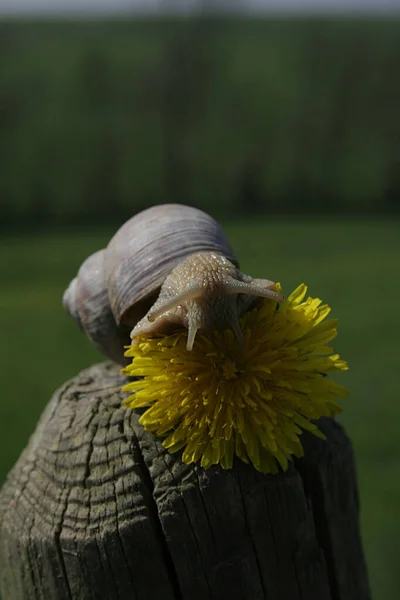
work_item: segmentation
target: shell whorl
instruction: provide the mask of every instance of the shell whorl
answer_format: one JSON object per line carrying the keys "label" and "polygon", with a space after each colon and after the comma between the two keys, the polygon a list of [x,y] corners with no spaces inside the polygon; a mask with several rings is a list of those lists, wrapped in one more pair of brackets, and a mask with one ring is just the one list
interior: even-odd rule
{"label": "shell whorl", "polygon": [[190,254],[205,251],[214,251],[226,256],[232,263],[237,264],[233,251],[219,224],[210,216],[202,211],[192,207],[176,204],[167,204],[152,207],[134,216],[121,227],[107,246],[105,257],[105,267],[108,295],[112,312],[118,324],[126,323],[133,327],[144,314],[131,313],[132,307],[157,293],[166,277],[177,264]]}
{"label": "shell whorl", "polygon": [[130,344],[129,329],[118,327],[110,308],[104,274],[104,250],[100,250],[87,258],[82,264],[78,272],[77,277],[72,280],[63,297],[63,303],[64,307],[99,350],[112,360],[122,364],[127,362],[123,356],[124,346]]}
{"label": "shell whorl", "polygon": [[76,276],[70,283],[67,289],[65,290],[62,301],[64,309],[75,321],[82,330],[82,324],[78,309],[78,280]]}

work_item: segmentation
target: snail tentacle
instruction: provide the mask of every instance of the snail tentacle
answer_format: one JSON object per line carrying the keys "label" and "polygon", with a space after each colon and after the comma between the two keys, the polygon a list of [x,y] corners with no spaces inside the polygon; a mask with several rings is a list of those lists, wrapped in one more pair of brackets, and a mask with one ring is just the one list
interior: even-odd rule
{"label": "snail tentacle", "polygon": [[[246,282],[235,279],[232,277],[228,277],[225,281],[225,289],[227,293],[236,294],[246,294],[250,295],[270,298],[283,303],[284,299],[283,295],[270,288],[276,284],[268,280],[264,280],[268,287],[263,287],[259,283],[251,282]],[[258,280],[259,282],[263,282],[263,280]]]}
{"label": "snail tentacle", "polygon": [[159,297],[154,306],[147,315],[148,321],[153,322],[164,313],[168,312],[174,309],[181,304],[186,302],[191,299],[193,299],[201,293],[202,288],[201,284],[194,282],[188,286],[182,293],[170,298],[163,298]]}

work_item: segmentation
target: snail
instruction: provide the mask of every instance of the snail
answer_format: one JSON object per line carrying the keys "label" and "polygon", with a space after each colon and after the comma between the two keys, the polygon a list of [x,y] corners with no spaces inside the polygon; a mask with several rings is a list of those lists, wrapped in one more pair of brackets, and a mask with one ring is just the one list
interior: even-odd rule
{"label": "snail", "polygon": [[211,216],[196,208],[177,204],[166,204],[152,207],[133,216],[114,235],[106,248],[95,253],[85,260],[63,295],[64,307],[99,350],[116,362],[126,364],[123,347],[136,342],[137,336],[151,336],[157,333],[167,333],[177,327],[187,327],[187,349],[192,350],[197,331],[232,328],[240,343],[242,336],[239,323],[239,316],[251,306],[256,297],[269,297],[279,302],[284,299],[276,290],[274,282],[262,279],[254,279],[240,271],[232,249],[221,227]]}

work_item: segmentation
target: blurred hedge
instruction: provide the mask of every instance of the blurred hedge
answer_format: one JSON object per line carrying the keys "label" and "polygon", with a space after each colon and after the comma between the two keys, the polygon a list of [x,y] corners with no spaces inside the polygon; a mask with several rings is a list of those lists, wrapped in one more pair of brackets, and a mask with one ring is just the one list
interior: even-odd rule
{"label": "blurred hedge", "polygon": [[70,22],[2,22],[0,28],[0,225],[29,223],[117,222],[150,203],[173,201],[193,203],[219,215],[256,212],[285,213],[367,213],[398,212],[400,208],[400,21],[340,20],[227,20],[185,19],[180,21]]}

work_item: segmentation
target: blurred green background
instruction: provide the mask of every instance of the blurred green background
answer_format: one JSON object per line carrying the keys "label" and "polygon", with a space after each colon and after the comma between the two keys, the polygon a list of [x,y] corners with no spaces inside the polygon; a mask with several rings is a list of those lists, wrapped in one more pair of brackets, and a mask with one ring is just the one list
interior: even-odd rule
{"label": "blurred green background", "polygon": [[188,19],[110,22],[3,21],[0,25],[0,376],[2,391],[0,406],[0,485],[23,448],[52,392],[65,380],[101,357],[61,309],[61,294],[85,257],[106,244],[123,220],[148,205],[164,202],[184,202],[207,210],[222,222],[246,273],[281,281],[287,294],[303,280],[311,293],[330,303],[340,324],[336,347],[351,367],[340,379],[350,390],[342,419],[354,444],[360,485],[362,532],[375,600],[397,600],[400,596],[400,575],[397,564],[400,551],[400,456],[398,382],[398,315],[400,248],[400,20],[334,19]]}
{"label": "blurred green background", "polygon": [[148,204],[171,201],[192,203],[225,217],[252,213],[287,214],[391,214],[400,212],[400,84],[399,80],[400,20],[309,19],[299,20],[203,19],[108,22],[4,22],[0,24],[0,87],[1,227],[82,223],[89,219],[91,223],[117,223]]}

